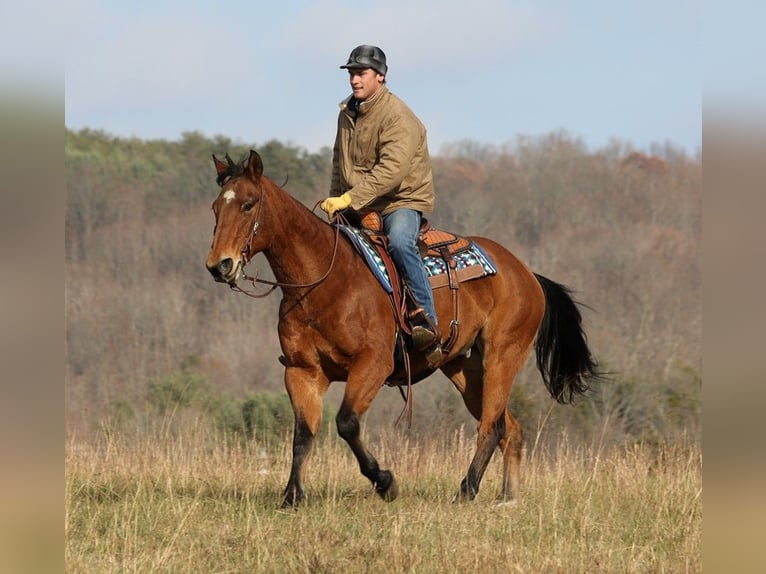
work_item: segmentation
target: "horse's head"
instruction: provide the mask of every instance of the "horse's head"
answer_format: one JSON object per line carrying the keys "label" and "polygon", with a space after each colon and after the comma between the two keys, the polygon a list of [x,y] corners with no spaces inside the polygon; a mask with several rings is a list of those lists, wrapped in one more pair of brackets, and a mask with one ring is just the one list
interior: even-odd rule
{"label": "horse's head", "polygon": [[257,235],[261,221],[264,192],[263,165],[258,153],[251,149],[248,160],[236,165],[227,154],[225,162],[213,156],[217,174],[217,181],[222,189],[211,206],[215,216],[214,236],[206,265],[216,281],[223,282],[234,285],[243,272],[243,268],[250,259],[264,248],[266,243],[263,234]]}

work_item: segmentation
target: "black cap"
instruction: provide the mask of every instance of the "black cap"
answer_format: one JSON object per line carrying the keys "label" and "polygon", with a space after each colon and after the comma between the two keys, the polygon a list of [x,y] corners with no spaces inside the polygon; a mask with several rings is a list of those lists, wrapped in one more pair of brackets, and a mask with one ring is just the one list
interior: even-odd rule
{"label": "black cap", "polygon": [[346,64],[339,67],[342,68],[371,68],[380,74],[385,76],[387,72],[386,55],[379,47],[368,45],[360,45],[352,51]]}

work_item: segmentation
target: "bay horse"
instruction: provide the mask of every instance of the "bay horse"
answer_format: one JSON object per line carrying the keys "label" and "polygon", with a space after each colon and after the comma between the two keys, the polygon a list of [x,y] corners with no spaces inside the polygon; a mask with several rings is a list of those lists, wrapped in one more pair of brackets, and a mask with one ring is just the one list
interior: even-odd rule
{"label": "bay horse", "polygon": [[[294,413],[292,464],[280,507],[295,508],[303,501],[302,468],[320,428],[323,396],[333,381],[347,382],[336,420],[337,432],[348,443],[364,476],[370,480],[376,493],[386,501],[393,501],[399,492],[392,472],[382,468],[360,438],[360,421],[395,368],[395,348],[398,327],[389,297],[350,242],[338,234],[337,227],[326,222],[264,175],[262,159],[253,149],[242,162],[214,160],[220,191],[212,206],[215,217],[214,235],[206,265],[215,280],[238,289],[237,281],[246,276],[243,269],[254,255],[263,252],[274,274],[273,288],[282,288],[278,325],[285,385]],[[454,500],[474,500],[493,452],[498,448],[503,455],[501,501],[512,501],[519,491],[523,430],[507,408],[512,385],[534,345],[537,365],[550,395],[560,403],[571,403],[576,396],[585,394],[594,378],[600,377],[597,364],[588,347],[578,308],[568,288],[531,271],[506,248],[487,238],[471,237],[495,263],[497,273],[460,284],[459,337],[439,368],[452,381],[478,425],[475,452]],[[440,325],[454,312],[449,289],[436,289],[434,295]],[[412,377],[419,379],[432,373],[422,353],[413,352],[410,366]]]}

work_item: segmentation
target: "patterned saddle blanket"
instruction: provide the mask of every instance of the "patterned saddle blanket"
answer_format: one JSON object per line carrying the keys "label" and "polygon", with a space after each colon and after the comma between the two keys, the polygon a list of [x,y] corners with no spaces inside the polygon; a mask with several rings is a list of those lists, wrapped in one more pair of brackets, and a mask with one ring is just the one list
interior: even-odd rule
{"label": "patterned saddle blanket", "polygon": [[[423,259],[432,289],[449,286],[448,263],[443,254],[447,255],[454,264],[458,283],[494,274],[498,271],[489,256],[475,243],[467,239],[438,230],[433,229],[426,232],[427,251]],[[390,277],[382,258],[373,245],[367,232],[362,229],[346,225],[340,225],[340,230],[347,236],[366,262],[387,293],[391,294],[393,290]]]}

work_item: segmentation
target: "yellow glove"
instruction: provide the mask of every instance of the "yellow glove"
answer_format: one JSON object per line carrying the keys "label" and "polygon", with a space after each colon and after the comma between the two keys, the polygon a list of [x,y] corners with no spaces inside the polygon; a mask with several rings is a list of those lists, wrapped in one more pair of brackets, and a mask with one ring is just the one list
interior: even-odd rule
{"label": "yellow glove", "polygon": [[345,209],[351,205],[351,197],[348,192],[347,192],[338,197],[329,197],[320,204],[320,208],[327,213],[328,219],[332,219],[335,212]]}

